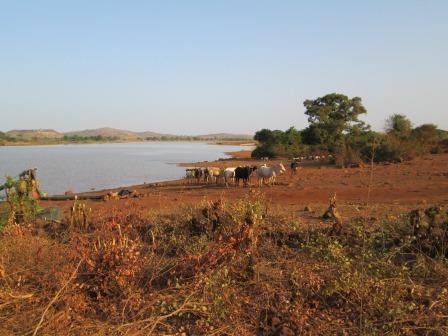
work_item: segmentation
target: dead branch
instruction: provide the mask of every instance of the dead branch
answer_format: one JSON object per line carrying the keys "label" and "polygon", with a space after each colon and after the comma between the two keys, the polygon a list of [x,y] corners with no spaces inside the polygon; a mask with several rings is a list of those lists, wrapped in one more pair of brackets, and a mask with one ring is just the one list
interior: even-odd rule
{"label": "dead branch", "polygon": [[36,335],[42,323],[47,312],[50,308],[58,299],[61,294],[65,289],[70,282],[74,279],[77,272],[83,260],[81,259],[73,272],[70,277],[60,289],[49,303],[45,309],[42,315],[40,320],[35,329],[33,335],[34,336]]}

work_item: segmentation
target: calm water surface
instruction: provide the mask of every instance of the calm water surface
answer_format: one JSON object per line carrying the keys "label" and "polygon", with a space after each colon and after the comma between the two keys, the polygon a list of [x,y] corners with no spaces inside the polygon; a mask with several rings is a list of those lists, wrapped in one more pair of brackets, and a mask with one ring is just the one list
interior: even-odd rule
{"label": "calm water surface", "polygon": [[228,157],[224,152],[240,150],[241,146],[233,146],[211,145],[203,143],[163,142],[152,142],[148,143],[100,144],[39,146],[9,147],[0,147],[0,183],[2,184],[6,175],[15,177],[25,169],[36,167],[41,191],[51,194],[61,194],[68,190],[78,192],[118,187],[180,178],[184,176],[185,169],[176,165],[177,163],[186,162],[209,161]]}

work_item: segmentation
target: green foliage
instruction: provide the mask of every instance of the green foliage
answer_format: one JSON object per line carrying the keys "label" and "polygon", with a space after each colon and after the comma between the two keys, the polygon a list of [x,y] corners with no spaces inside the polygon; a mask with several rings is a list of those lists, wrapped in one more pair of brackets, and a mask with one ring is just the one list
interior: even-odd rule
{"label": "green foliage", "polygon": [[437,132],[439,139],[444,140],[444,139],[448,139],[448,131],[439,129],[438,128]]}
{"label": "green foliage", "polygon": [[3,185],[6,189],[10,189],[13,188],[13,187],[15,183],[14,179],[10,176],[6,176],[4,185]]}
{"label": "green foliage", "polygon": [[6,176],[6,180],[3,186],[6,190],[7,202],[10,207],[9,217],[9,221],[16,223],[25,223],[30,221],[34,219],[39,209],[38,201],[31,196],[33,186],[31,182],[29,181],[18,179],[20,180],[14,180],[11,176]]}
{"label": "green foliage", "polygon": [[254,140],[258,141],[263,144],[271,142],[273,142],[273,131],[272,131],[269,129],[263,129],[255,133]]}
{"label": "green foliage", "polygon": [[347,163],[352,163],[360,160],[363,140],[369,133],[369,126],[357,118],[361,114],[365,114],[366,110],[359,97],[349,98],[345,95],[333,93],[313,100],[307,100],[303,103],[306,108],[305,114],[308,115],[309,126],[301,131],[299,131],[293,127],[284,132],[276,130],[272,131],[268,129],[261,130],[256,133],[254,139],[260,143],[251,155],[254,157],[259,157],[266,156],[270,157],[281,156],[298,156],[307,152],[324,152],[339,153],[342,162]]}
{"label": "green foliage", "polygon": [[412,130],[412,125],[410,120],[406,116],[399,114],[394,114],[387,119],[385,126],[386,134],[383,138],[376,155],[376,161],[387,161],[400,162],[411,158],[416,155],[412,153],[415,149],[413,142],[411,144],[410,138]]}
{"label": "green foliage", "polygon": [[412,130],[412,126],[411,122],[406,116],[399,114],[395,114],[391,116],[386,120],[386,125],[385,129],[387,134],[391,134],[399,138],[406,138],[410,136]]}
{"label": "green foliage", "polygon": [[346,143],[344,143],[337,147],[334,151],[335,157],[335,164],[340,167],[344,167],[352,165],[357,165],[362,163],[363,161],[360,150],[357,148]]}
{"label": "green foliage", "polygon": [[5,202],[0,202],[0,233],[6,225],[8,220],[9,212],[9,208],[7,203]]}
{"label": "green foliage", "polygon": [[276,152],[275,151],[274,146],[265,144],[263,145],[259,145],[252,151],[251,156],[255,158],[268,157],[272,158],[276,156]]}
{"label": "green foliage", "polygon": [[297,156],[303,149],[301,135],[299,131],[293,127],[290,127],[287,131],[263,129],[255,133],[254,139],[260,143],[252,153],[252,157],[265,157],[288,156]]}
{"label": "green foliage", "polygon": [[75,134],[73,135],[64,135],[63,140],[64,142],[81,143],[99,142],[103,142],[118,141],[120,137],[114,136],[104,136],[100,135],[92,136],[82,136]]}
{"label": "green foliage", "polygon": [[336,148],[344,144],[346,134],[351,132],[353,128],[357,128],[359,131],[367,128],[363,122],[358,119],[359,115],[367,112],[359,97],[349,98],[343,94],[331,93],[313,100],[305,100],[304,105],[306,109],[305,113],[308,117],[311,129],[307,131],[308,139],[311,143],[318,143],[325,146],[330,152],[335,152]]}
{"label": "green foliage", "polygon": [[358,164],[364,160],[375,135],[366,124],[358,119],[360,114],[365,114],[366,110],[359,97],[349,98],[345,95],[333,93],[313,100],[306,100],[304,103],[310,124],[307,128],[302,131],[302,136],[303,142],[311,147],[313,151],[326,151],[335,154],[335,164],[343,166],[354,164]]}
{"label": "green foliage", "polygon": [[334,154],[334,161],[337,165],[344,166],[356,164],[373,159],[377,162],[387,161],[398,162],[411,159],[416,156],[428,153],[442,153],[444,146],[440,141],[448,137],[448,132],[437,129],[437,125],[425,124],[412,128],[412,123],[405,115],[399,114],[392,115],[386,120],[385,133],[372,132],[370,126],[358,119],[360,115],[365,114],[366,110],[359,97],[350,98],[342,94],[334,93],[311,100],[305,100],[304,104],[309,124],[305,129],[299,131],[292,127],[284,132],[277,130],[262,129],[256,133],[254,139],[260,143],[252,153],[252,157],[298,156],[308,153],[317,153],[328,152]]}
{"label": "green foliage", "polygon": [[231,275],[227,266],[223,266],[222,268],[218,269],[213,273],[209,277],[205,282],[204,293],[211,304],[211,307],[207,309],[203,306],[204,311],[210,310],[212,313],[209,318],[209,322],[214,323],[221,321],[224,322],[228,320],[229,316],[229,309],[234,298],[233,290],[231,289],[235,282]]}
{"label": "green foliage", "polygon": [[418,143],[419,151],[424,153],[428,152],[432,152],[433,150],[437,148],[438,143],[441,139],[436,125],[432,124],[424,124],[415,128],[411,132],[411,137]]}
{"label": "green foliage", "polygon": [[[325,277],[324,285],[320,287],[316,294],[326,307],[344,307],[344,311],[354,310],[362,313],[356,319],[361,322],[362,334],[401,334],[408,324],[402,322],[417,315],[428,317],[428,307],[436,307],[446,312],[446,307],[442,308],[439,304],[446,304],[448,297],[444,284],[447,257],[448,221],[446,215],[440,207],[432,207],[425,210],[415,210],[410,213],[398,216],[391,216],[374,228],[365,226],[365,222],[361,219],[345,223],[342,232],[335,236],[329,236],[324,232],[317,230],[307,233],[311,238],[302,246],[313,258],[325,264],[330,270]],[[445,330],[437,327],[441,321],[434,314],[431,322],[426,322],[436,330]],[[428,284],[429,277],[439,284]],[[430,295],[428,287],[433,287]]]}
{"label": "green foliage", "polygon": [[376,151],[374,160],[377,162],[382,162],[386,161],[393,162],[401,162],[410,159],[414,156],[412,152],[414,148],[411,143],[402,140],[392,135],[387,135],[382,138],[382,140]]}
{"label": "green foliage", "polygon": [[384,248],[402,253],[421,254],[430,258],[440,258],[444,259],[448,258],[448,214],[440,207],[435,206],[425,209],[416,209],[393,220],[385,223],[385,229],[381,237],[382,243]]}
{"label": "green foliage", "polygon": [[380,162],[385,161],[400,162],[405,160],[409,160],[417,156],[429,153],[436,153],[440,149],[438,145],[440,139],[440,135],[436,125],[430,124],[424,124],[412,129],[412,123],[404,115],[394,114],[386,120],[386,133],[382,137],[375,155],[375,161]]}
{"label": "green foliage", "polygon": [[345,135],[344,140],[338,147],[336,147],[334,152],[335,156],[335,163],[339,166],[349,166],[355,164],[357,165],[363,162],[369,162],[374,154],[377,147],[382,138],[382,134],[369,130],[359,129],[354,127]]}
{"label": "green foliage", "polygon": [[309,125],[309,127],[305,128],[301,133],[302,139],[304,144],[313,146],[320,145],[321,145],[325,147],[327,146],[322,142],[323,138],[323,134],[322,136],[321,131],[316,125]]}

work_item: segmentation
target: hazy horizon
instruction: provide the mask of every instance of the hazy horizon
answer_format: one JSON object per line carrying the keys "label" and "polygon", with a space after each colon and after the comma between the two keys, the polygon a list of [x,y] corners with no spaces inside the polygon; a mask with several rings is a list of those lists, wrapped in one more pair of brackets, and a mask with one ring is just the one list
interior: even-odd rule
{"label": "hazy horizon", "polygon": [[0,55],[0,104],[1,130],[26,129],[52,129],[62,132],[108,127],[126,130],[188,135],[217,133],[252,134],[262,128],[285,129],[291,126],[301,129],[308,125],[302,101],[334,92],[361,97],[369,113],[361,118],[378,130],[382,130],[386,118],[395,113],[405,114],[415,125],[432,122],[442,129],[448,129],[444,96],[448,91],[448,19],[448,1],[406,1],[363,3],[356,1],[302,3],[290,1],[162,2],[133,1],[124,3],[116,1],[91,3],[87,1],[67,2],[50,1],[2,3],[0,39],[2,47]]}

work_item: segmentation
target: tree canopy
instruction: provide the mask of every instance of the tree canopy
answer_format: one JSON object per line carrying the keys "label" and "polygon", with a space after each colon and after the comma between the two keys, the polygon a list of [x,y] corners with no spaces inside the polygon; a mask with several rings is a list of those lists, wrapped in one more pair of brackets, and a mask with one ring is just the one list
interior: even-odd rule
{"label": "tree canopy", "polygon": [[350,98],[345,95],[336,93],[331,93],[313,100],[305,100],[303,103],[306,109],[305,113],[308,117],[309,127],[304,130],[305,135],[304,140],[307,144],[318,144],[325,145],[328,150],[332,151],[343,142],[344,135],[350,133],[355,128],[361,130],[368,129],[364,122],[358,119],[359,115],[367,112],[359,97]]}
{"label": "tree canopy", "polygon": [[357,164],[367,160],[384,161],[403,161],[422,154],[439,152],[444,149],[440,144],[441,139],[448,138],[448,133],[437,129],[436,125],[426,124],[413,128],[411,121],[403,114],[393,114],[386,120],[385,133],[372,131],[368,125],[358,118],[367,112],[360,97],[350,98],[344,94],[332,93],[312,100],[305,100],[303,104],[306,108],[305,113],[308,117],[309,125],[300,131],[293,127],[285,131],[264,129],[256,132],[254,139],[260,143],[252,153],[253,157],[270,156],[299,156],[309,154],[319,154],[332,153],[336,164],[343,166]]}

